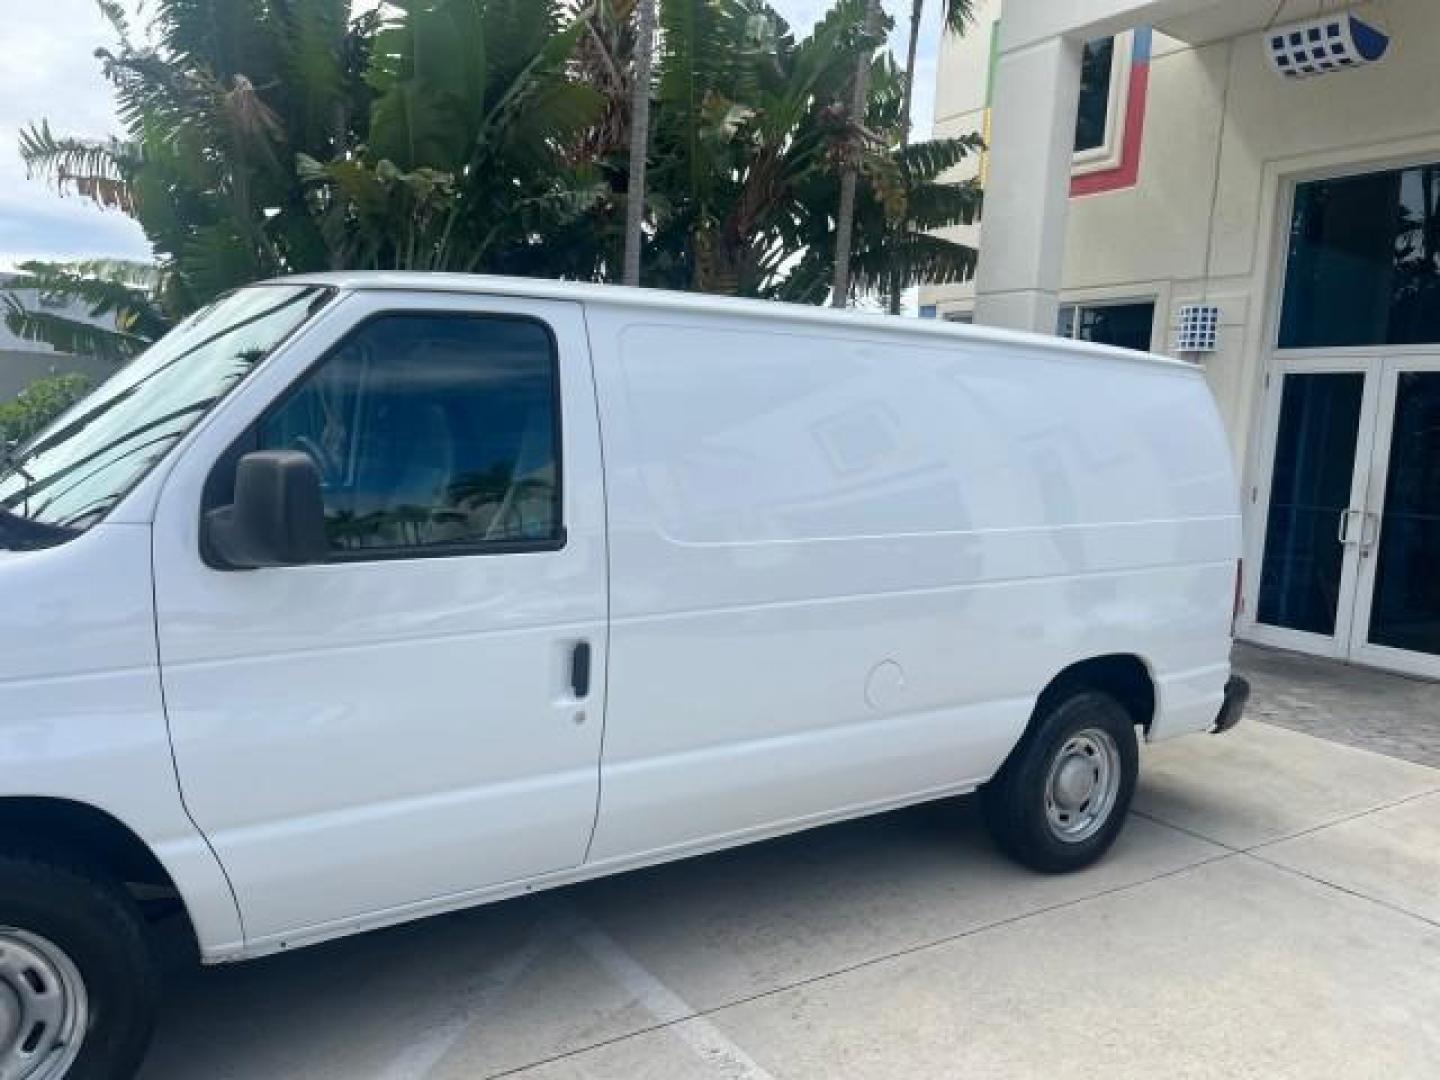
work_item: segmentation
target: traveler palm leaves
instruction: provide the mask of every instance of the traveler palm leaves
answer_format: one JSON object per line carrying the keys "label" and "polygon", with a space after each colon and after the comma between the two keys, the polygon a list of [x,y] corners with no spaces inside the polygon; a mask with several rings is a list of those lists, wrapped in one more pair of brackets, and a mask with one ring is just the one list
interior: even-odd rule
{"label": "traveler palm leaves", "polygon": [[[613,280],[621,274],[635,72],[639,0],[396,0],[357,18],[348,0],[151,0],[143,32],[133,28],[119,0],[100,0],[118,44],[99,53],[117,98],[124,134],[100,141],[57,136],[43,120],[23,132],[20,151],[34,176],[140,222],[156,254],[155,279],[139,283],[99,265],[45,268],[46,290],[83,297],[96,311],[120,313],[119,333],[96,346],[38,312],[8,312],[31,334],[64,345],[131,353],[172,321],[238,284],[282,273],[332,269],[448,269]],[[863,30],[869,0],[838,0],[809,35],[799,39],[765,0],[657,0],[660,27],[644,227],[645,284],[819,303],[828,291],[842,162],[859,163],[854,269],[867,288],[885,284],[873,267],[902,242],[917,258],[907,280],[924,270],[952,280],[973,268],[974,251],[921,233],[974,215],[977,190],[940,191],[935,164],[958,160],[973,144],[904,147],[900,86],[894,66]],[[859,61],[872,65],[866,116],[858,120],[845,105]]]}
{"label": "traveler palm leaves", "polygon": [[370,91],[359,77],[367,61],[374,16],[351,20],[349,0],[155,0],[142,33],[136,33],[121,2],[100,0],[118,43],[96,52],[116,96],[124,136],[99,140],[57,136],[45,120],[30,125],[21,135],[20,152],[31,174],[52,182],[60,193],[77,195],[136,219],[154,250],[160,282],[152,292],[165,315],[173,320],[239,284],[282,272],[324,269],[332,261],[306,204],[296,158],[302,152],[326,158],[350,151],[363,128]]}
{"label": "traveler palm leaves", "polygon": [[[645,280],[652,284],[816,304],[824,302],[834,277],[836,216],[844,162],[858,163],[855,233],[850,262],[857,289],[883,288],[887,280],[876,268],[906,243],[916,252],[915,265],[903,272],[908,283],[929,272],[947,281],[962,280],[974,271],[975,251],[920,231],[972,220],[978,206],[977,187],[943,191],[937,176],[976,148],[978,140],[949,140],[900,150],[901,83],[893,63],[866,29],[868,0],[836,0],[827,15],[802,39],[764,0],[674,0],[662,6],[663,35],[656,91],[651,203],[652,233]],[[872,65],[865,114],[856,120],[846,104],[861,57]],[[912,201],[918,205],[913,225],[894,229]]]}
{"label": "traveler palm leaves", "polygon": [[865,0],[840,0],[806,38],[797,40],[787,23],[763,0],[712,0],[668,3],[662,9],[663,39],[657,88],[654,161],[654,232],[650,274],[659,283],[711,292],[772,297],[786,295],[793,270],[805,252],[802,245],[833,221],[834,203],[809,198],[827,176],[833,179],[839,150],[855,132],[837,103],[843,99],[861,40],[858,32]]}
{"label": "traveler palm leaves", "polygon": [[605,100],[597,90],[567,76],[582,26],[567,3],[553,0],[405,0],[393,4],[377,35],[366,81],[375,94],[367,141],[356,153],[325,161],[303,156],[300,166],[308,188],[310,204],[330,246],[346,266],[362,268],[544,273],[555,233],[589,211],[606,193],[598,172],[568,152],[600,114]]}

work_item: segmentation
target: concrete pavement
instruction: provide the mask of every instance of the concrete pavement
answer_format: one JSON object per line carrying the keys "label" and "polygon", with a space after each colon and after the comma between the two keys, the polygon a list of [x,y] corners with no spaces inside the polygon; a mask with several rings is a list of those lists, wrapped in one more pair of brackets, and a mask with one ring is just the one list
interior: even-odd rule
{"label": "concrete pavement", "polygon": [[1281,650],[1240,643],[1235,647],[1233,660],[1237,671],[1250,679],[1253,690],[1248,713],[1253,718],[1350,745],[1440,768],[1440,685],[1428,681]]}
{"label": "concrete pavement", "polygon": [[1077,876],[1040,877],[1011,866],[991,851],[966,800],[921,808],[374,934],[252,964],[194,973],[174,986],[144,1080],[477,1080],[481,1077],[778,1080],[911,1077],[1321,1077],[1434,1078],[1440,1067],[1440,771],[1250,721],[1225,737],[1185,739],[1146,751],[1134,818],[1104,863]]}

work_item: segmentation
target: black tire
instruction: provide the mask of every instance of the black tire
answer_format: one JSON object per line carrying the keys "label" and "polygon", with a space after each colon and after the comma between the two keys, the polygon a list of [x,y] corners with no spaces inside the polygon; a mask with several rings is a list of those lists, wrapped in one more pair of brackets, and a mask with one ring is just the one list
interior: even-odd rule
{"label": "black tire", "polygon": [[[1134,722],[1127,710],[1114,697],[1098,691],[1081,689],[1041,704],[1039,713],[998,774],[982,790],[982,809],[988,828],[1001,850],[1020,863],[1041,872],[1056,873],[1078,870],[1095,862],[1110,848],[1124,824],[1137,781],[1139,752]],[[1105,745],[1104,738],[1088,738],[1086,732],[1106,734],[1118,755],[1118,769],[1105,775],[1117,775],[1118,787],[1107,812],[1098,812],[1107,800],[1096,798],[1093,831],[1065,837],[1047,812],[1047,792],[1052,766],[1063,750],[1068,758],[1080,756],[1086,743]]]}
{"label": "black tire", "polygon": [[64,954],[83,982],[88,1013],[79,1055],[63,1075],[63,1080],[129,1080],[139,1068],[151,1038],[159,1001],[159,973],[138,908],[120,885],[83,866],[26,854],[0,852],[0,934],[7,927],[44,940]]}

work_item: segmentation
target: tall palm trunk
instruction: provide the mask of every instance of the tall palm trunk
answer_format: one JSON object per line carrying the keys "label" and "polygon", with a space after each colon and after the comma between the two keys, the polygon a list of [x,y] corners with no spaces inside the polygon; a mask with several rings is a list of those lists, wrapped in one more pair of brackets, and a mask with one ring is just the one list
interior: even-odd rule
{"label": "tall palm trunk", "polygon": [[[847,162],[842,180],[840,202],[838,213],[832,305],[838,309],[847,306],[850,289],[850,264],[859,173],[858,152],[852,152],[851,159]],[[880,23],[881,13],[880,0],[867,0],[864,33],[865,42],[858,58],[849,118],[852,125],[862,126],[866,117],[871,70],[873,59],[870,43]]]}
{"label": "tall palm trunk", "polygon": [[626,229],[623,280],[625,285],[638,286],[640,282],[643,229],[647,178],[646,173],[649,143],[651,83],[657,0],[639,0],[639,30],[633,76]]}
{"label": "tall palm trunk", "polygon": [[[909,146],[913,129],[912,110],[916,62],[921,25],[926,0],[913,0],[903,87],[901,141],[902,148]],[[894,231],[892,255],[895,264],[892,270],[890,286],[890,313],[898,316],[901,312],[906,273],[905,260],[906,256],[902,248],[907,230],[902,222]]]}

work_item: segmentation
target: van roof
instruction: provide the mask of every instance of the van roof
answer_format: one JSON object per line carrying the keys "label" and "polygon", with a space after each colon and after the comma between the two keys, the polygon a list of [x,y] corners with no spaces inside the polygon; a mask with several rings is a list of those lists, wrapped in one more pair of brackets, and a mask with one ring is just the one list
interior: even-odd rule
{"label": "van roof", "polygon": [[1197,366],[1163,356],[1049,336],[926,319],[905,318],[833,308],[711,295],[544,279],[427,272],[356,271],[304,275],[275,280],[266,284],[311,284],[346,290],[401,290],[458,293],[579,302],[656,310],[760,319],[838,328],[859,328],[879,332],[1008,344],[1063,353],[1076,358],[1105,359],[1159,366],[1199,374]]}

